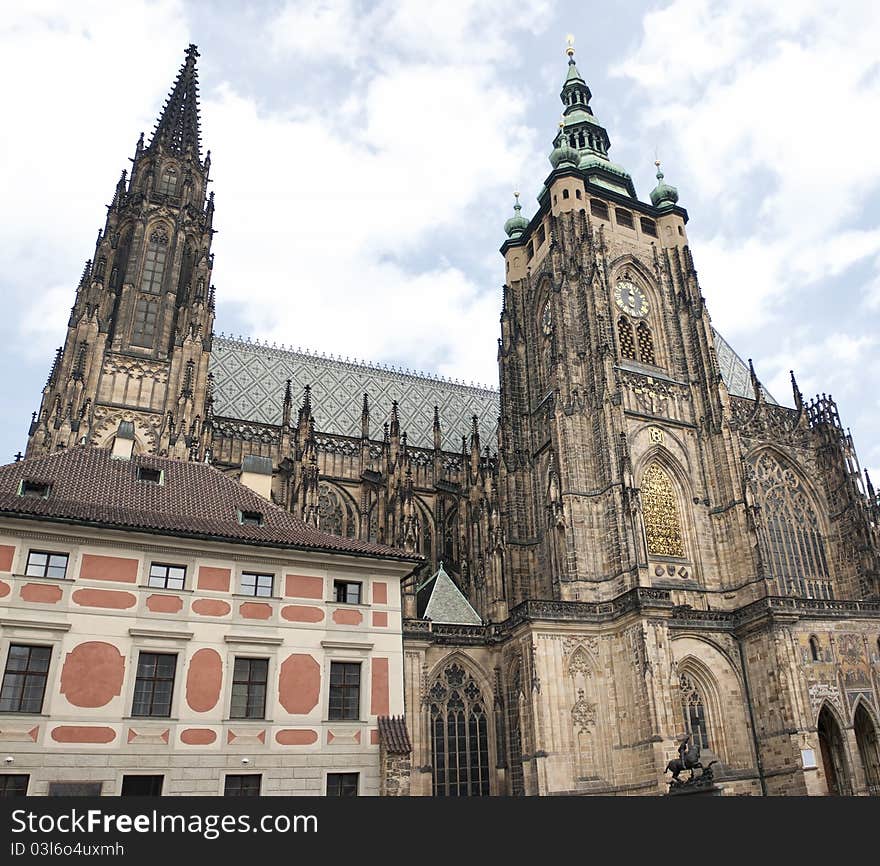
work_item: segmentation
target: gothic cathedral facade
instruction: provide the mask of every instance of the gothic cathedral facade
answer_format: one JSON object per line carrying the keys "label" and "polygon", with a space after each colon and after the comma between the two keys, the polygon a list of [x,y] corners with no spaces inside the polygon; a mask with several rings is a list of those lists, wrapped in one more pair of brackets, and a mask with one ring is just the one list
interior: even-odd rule
{"label": "gothic cathedral facade", "polygon": [[29,429],[28,457],[74,446],[111,447],[120,421],[131,421],[138,451],[212,463],[234,476],[248,454],[272,459],[272,498],[322,530],[419,551],[427,560],[421,577],[404,589],[405,693],[412,754],[411,792],[420,796],[665,793],[665,768],[684,738],[698,746],[727,794],[880,794],[880,500],[860,467],[831,397],[804,400],[793,377],[793,408],[778,404],[711,325],[687,237],[688,216],[661,171],[649,202],[639,201],[628,171],[609,159],[610,137],[595,115],[571,50],[561,97],[564,111],[535,213],[527,219],[517,199],[501,250],[505,262],[497,390],[215,335],[212,275],[213,194],[207,194],[211,154],[201,155],[195,45],[191,45],[148,145],[138,140],[129,179],[124,172],[76,293],[68,327]]}

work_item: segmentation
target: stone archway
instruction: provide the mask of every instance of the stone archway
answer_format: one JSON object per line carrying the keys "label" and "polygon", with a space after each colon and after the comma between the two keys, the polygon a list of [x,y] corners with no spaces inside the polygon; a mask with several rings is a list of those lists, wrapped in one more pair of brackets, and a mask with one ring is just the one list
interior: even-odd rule
{"label": "stone archway", "polygon": [[826,782],[827,794],[831,796],[843,796],[851,794],[852,788],[846,758],[843,736],[839,723],[827,705],[823,705],[819,714],[817,727],[823,768]]}
{"label": "stone archway", "polygon": [[859,703],[856,708],[854,715],[854,729],[859,753],[869,794],[875,796],[880,795],[880,745],[877,730],[873,720],[863,704]]}

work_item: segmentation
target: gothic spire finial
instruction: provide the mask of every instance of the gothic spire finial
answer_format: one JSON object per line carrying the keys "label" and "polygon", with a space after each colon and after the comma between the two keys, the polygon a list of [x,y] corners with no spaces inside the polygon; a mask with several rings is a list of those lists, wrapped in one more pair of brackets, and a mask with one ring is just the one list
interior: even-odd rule
{"label": "gothic spire finial", "polygon": [[199,55],[195,45],[190,43],[185,53],[185,59],[157,122],[150,145],[151,148],[158,143],[167,149],[182,155],[191,149],[196,160],[200,159],[200,128],[198,98],[198,76],[196,66],[196,61]]}
{"label": "gothic spire finial", "polygon": [[803,396],[797,384],[794,372],[790,370],[791,381],[794,400],[796,408],[800,411],[803,409]]}
{"label": "gothic spire finial", "polygon": [[565,52],[568,56],[570,65],[574,65],[574,55],[575,51],[574,47],[575,37],[571,34],[566,35],[566,47]]}

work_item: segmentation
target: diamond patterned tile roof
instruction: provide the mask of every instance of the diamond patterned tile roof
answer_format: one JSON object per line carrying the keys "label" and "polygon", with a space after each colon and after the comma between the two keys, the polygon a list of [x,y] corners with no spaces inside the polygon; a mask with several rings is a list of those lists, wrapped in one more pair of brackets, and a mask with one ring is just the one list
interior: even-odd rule
{"label": "diamond patterned tile roof", "polygon": [[390,418],[392,401],[398,400],[401,432],[406,432],[410,446],[433,448],[433,407],[439,407],[444,449],[454,451],[460,450],[460,436],[470,434],[473,414],[477,416],[481,442],[494,447],[500,396],[497,391],[404,370],[309,354],[221,336],[213,340],[210,369],[214,378],[214,413],[219,416],[261,423],[280,424],[286,379],[291,379],[296,405],[306,384],[312,387],[312,407],[317,431],[324,433],[359,437],[361,432],[361,414],[364,392],[369,394],[372,438],[382,438],[382,424]]}
{"label": "diamond patterned tile roof", "polygon": [[[221,336],[214,338],[210,368],[214,378],[214,413],[219,416],[267,424],[280,424],[286,379],[291,379],[294,395],[301,395],[306,384],[312,387],[312,406],[317,431],[324,433],[360,437],[363,392],[369,395],[371,414],[371,437],[381,438],[382,423],[389,419],[393,399],[398,401],[401,432],[406,431],[410,446],[433,448],[433,406],[439,406],[444,449],[459,451],[461,436],[470,434],[472,416],[476,414],[482,444],[495,445],[499,400],[498,391],[410,371],[273,347],[261,343]],[[753,397],[748,366],[718,332],[714,331],[717,356],[723,378],[732,396]],[[768,402],[777,402],[765,391]]]}

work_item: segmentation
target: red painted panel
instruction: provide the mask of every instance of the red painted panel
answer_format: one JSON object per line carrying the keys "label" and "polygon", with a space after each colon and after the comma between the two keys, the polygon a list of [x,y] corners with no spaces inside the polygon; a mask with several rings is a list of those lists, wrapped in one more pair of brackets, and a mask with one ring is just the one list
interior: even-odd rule
{"label": "red painted panel", "polygon": [[228,615],[231,610],[231,605],[224,601],[215,599],[198,599],[192,603],[192,609],[197,615],[217,617]]}
{"label": "red painted panel", "polygon": [[384,582],[380,582],[374,581],[372,584],[372,588],[373,596],[372,600],[374,604],[387,604],[388,602],[387,584]]}
{"label": "red painted panel", "polygon": [[52,729],[51,736],[56,742],[65,743],[77,743],[104,744],[112,742],[116,737],[115,731],[108,727],[86,726],[59,726]]}
{"label": "red painted panel", "polygon": [[3,581],[0,581],[0,598],[4,597],[11,592],[11,586]]}
{"label": "red painted panel", "polygon": [[161,613],[177,613],[181,611],[183,607],[183,601],[179,596],[154,594],[148,597],[146,603],[147,608],[152,612]]}
{"label": "red painted panel", "polygon": [[210,729],[202,728],[190,728],[184,730],[181,734],[181,740],[184,744],[191,745],[209,745],[214,743],[217,738],[216,732]]}
{"label": "red painted panel", "polygon": [[312,576],[294,575],[290,574],[286,576],[285,595],[289,597],[316,599],[323,599],[323,594],[324,580],[320,577]]}
{"label": "red painted panel", "polygon": [[318,704],[321,680],[320,664],[309,654],[291,654],[281,665],[279,677],[279,702],[289,714],[308,714]]}
{"label": "red painted panel", "polygon": [[0,572],[11,572],[15,550],[15,546],[5,545],[0,545]]}
{"label": "red painted panel", "polygon": [[138,560],[134,559],[100,555],[84,554],[82,558],[80,577],[86,579],[136,583],[138,571]]}
{"label": "red painted panel", "polygon": [[125,671],[125,659],[114,645],[98,641],[90,641],[79,644],[67,654],[62,669],[60,683],[60,691],[73,706],[88,708],[95,708],[104,706],[121,693]]}
{"label": "red painted panel", "polygon": [[186,701],[190,708],[196,712],[207,712],[213,709],[219,701],[222,684],[223,670],[222,659],[218,652],[209,648],[204,648],[197,651],[190,660],[188,670],[186,684]]}
{"label": "red painted panel", "polygon": [[359,625],[363,620],[363,615],[359,610],[343,609],[336,609],[333,614],[333,620],[336,624],[343,625]]}
{"label": "red painted panel", "polygon": [[200,566],[198,574],[198,588],[201,589],[217,591],[229,591],[231,579],[231,569],[205,566]]}
{"label": "red painted panel", "polygon": [[63,593],[61,586],[29,583],[24,585],[20,589],[20,596],[25,601],[39,603],[54,604],[61,600]]}
{"label": "red painted panel", "polygon": [[372,623],[373,627],[387,627],[389,621],[387,612],[372,612]]}
{"label": "red painted panel", "polygon": [[72,599],[77,605],[113,609],[126,609],[134,607],[137,602],[136,596],[132,593],[121,591],[112,591],[88,588],[76,590],[72,595]]}
{"label": "red painted panel", "polygon": [[288,605],[281,609],[281,615],[285,620],[293,622],[305,622],[314,623],[321,622],[324,618],[324,613],[320,608],[308,606]]}
{"label": "red painted panel", "polygon": [[241,616],[245,618],[265,620],[270,618],[272,613],[272,606],[266,603],[245,602],[240,605],[239,612]]}
{"label": "red painted panel", "polygon": [[282,729],[277,732],[275,736],[276,742],[281,745],[309,745],[318,741],[318,734],[315,730],[298,729]]}
{"label": "red painted panel", "polygon": [[370,745],[378,745],[380,742],[379,733],[378,729],[370,729]]}
{"label": "red painted panel", "polygon": [[389,715],[389,660],[385,658],[379,658],[373,657],[371,664],[371,714],[378,715]]}

